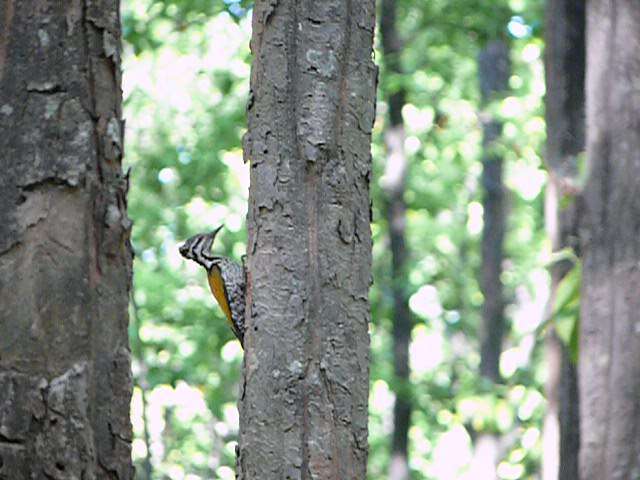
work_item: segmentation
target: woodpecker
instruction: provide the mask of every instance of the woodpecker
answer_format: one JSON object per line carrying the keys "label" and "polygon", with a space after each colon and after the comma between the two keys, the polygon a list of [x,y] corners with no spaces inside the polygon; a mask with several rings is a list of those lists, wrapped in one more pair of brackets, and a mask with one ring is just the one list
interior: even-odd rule
{"label": "woodpecker", "polygon": [[207,234],[198,234],[189,238],[179,249],[182,256],[197,263],[206,269],[209,286],[214,297],[225,315],[232,330],[244,348],[243,343],[244,333],[245,295],[246,275],[244,266],[228,258],[212,254],[211,249],[216,236],[223,226],[221,226]]}

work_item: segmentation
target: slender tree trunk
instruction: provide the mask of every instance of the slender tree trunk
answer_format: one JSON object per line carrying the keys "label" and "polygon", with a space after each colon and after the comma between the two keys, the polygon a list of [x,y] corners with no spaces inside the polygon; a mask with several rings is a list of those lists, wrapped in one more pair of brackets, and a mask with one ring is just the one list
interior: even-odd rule
{"label": "slender tree trunk", "polygon": [[145,359],[144,345],[140,336],[140,322],[139,307],[135,298],[135,288],[132,283],[130,302],[132,307],[131,329],[130,341],[131,349],[134,360],[138,365],[139,371],[136,379],[134,377],[134,384],[140,388],[141,395],[143,428],[143,437],[146,449],[146,453],[142,462],[144,471],[144,480],[152,480],[153,476],[153,466],[151,460],[151,444],[147,413],[148,409],[148,401],[147,394],[149,387],[148,376],[147,378],[148,368]]}
{"label": "slender tree trunk", "polygon": [[[502,175],[502,166],[503,160],[496,148],[502,132],[502,124],[487,111],[481,114],[483,130],[482,184],[484,192],[483,200],[484,222],[481,246],[481,272],[480,285],[484,298],[480,334],[481,347],[480,356],[480,374],[495,383],[500,381],[500,359],[505,328],[503,288],[501,278],[503,258],[503,245],[505,233],[505,199]],[[507,91],[510,69],[509,48],[503,40],[495,40],[488,43],[480,53],[478,60],[480,89],[483,107],[487,107]],[[480,432],[476,441],[474,456],[470,469],[472,478],[482,478],[488,480],[497,478],[496,470],[499,452],[499,438],[490,432]]]}
{"label": "slender tree trunk", "polygon": [[66,2],[35,2],[4,0],[0,5],[0,223],[0,479],[132,479],[129,409],[131,390],[130,357],[127,335],[131,258],[129,235],[130,223],[126,215],[126,181],[121,173],[122,143],[119,3],[115,0],[77,0]]}
{"label": "slender tree trunk", "polygon": [[592,0],[587,3],[587,159],[589,176],[584,192],[584,227],[581,232],[584,263],[581,303],[581,329],[579,375],[581,440],[580,471],[582,480],[621,479],[640,479],[640,244],[638,240],[640,229],[640,57],[640,2],[633,0]]}
{"label": "slender tree trunk", "polygon": [[[385,209],[391,244],[392,267],[391,278],[394,303],[393,312],[393,341],[395,385],[396,398],[393,413],[394,423],[389,480],[407,480],[409,476],[408,447],[408,434],[410,426],[412,408],[410,386],[409,348],[411,336],[412,322],[406,289],[406,259],[407,255],[405,243],[406,208],[404,197],[408,161],[404,149],[405,135],[402,114],[402,109],[405,103],[405,89],[401,88],[389,95],[387,101],[389,108],[389,119],[385,133],[387,160],[382,184],[386,196]],[[401,75],[400,56],[402,47],[396,24],[396,0],[382,0],[380,26],[386,72],[390,75]]]}
{"label": "slender tree trunk", "polygon": [[[577,251],[577,210],[575,201],[568,207],[560,208],[560,199],[574,197],[576,192],[578,164],[577,158],[584,151],[585,57],[585,3],[568,0],[548,0],[546,8],[546,39],[545,62],[547,92],[545,99],[547,130],[546,163],[550,174],[546,195],[545,215],[547,231],[554,253],[569,246]],[[546,355],[549,374],[545,387],[548,402],[544,428],[543,480],[578,478],[579,416],[576,366],[571,362],[568,350],[552,329],[546,340]],[[549,316],[554,308],[557,287],[571,265],[562,262],[553,266],[551,270],[551,293],[546,311]]]}
{"label": "slender tree trunk", "polygon": [[[483,133],[482,182],[484,192],[483,198],[484,224],[482,235],[482,259],[480,287],[484,297],[482,314],[480,374],[497,383],[500,379],[499,364],[505,327],[503,290],[501,279],[503,256],[503,244],[505,232],[505,199],[502,175],[502,157],[496,150],[496,145],[501,136],[502,124],[492,117],[490,113],[486,112],[482,114]],[[497,40],[489,43],[481,52],[478,60],[480,86],[483,106],[487,106],[491,101],[497,98],[507,90],[510,70],[509,48],[503,40]]]}
{"label": "slender tree trunk", "polygon": [[143,428],[143,436],[146,448],[146,453],[143,460],[144,474],[144,479],[149,480],[153,480],[153,466],[151,462],[151,445],[150,434],[148,424],[148,397],[147,399],[148,384],[146,380],[140,384],[142,408]]}
{"label": "slender tree trunk", "polygon": [[559,392],[560,446],[560,458],[558,480],[579,478],[578,464],[580,435],[579,428],[579,400],[577,367],[571,359],[568,349],[563,344],[562,353]]}
{"label": "slender tree trunk", "polygon": [[256,2],[253,15],[251,99],[249,105],[249,130],[245,142],[245,156],[251,163],[248,256],[247,329],[245,340],[244,384],[240,404],[239,477],[245,479],[364,479],[366,470],[369,348],[368,325],[370,315],[368,293],[371,277],[371,253],[369,183],[371,168],[370,141],[375,112],[376,69],[372,61],[372,45],[375,22],[375,1],[328,0],[323,2],[283,0]]}

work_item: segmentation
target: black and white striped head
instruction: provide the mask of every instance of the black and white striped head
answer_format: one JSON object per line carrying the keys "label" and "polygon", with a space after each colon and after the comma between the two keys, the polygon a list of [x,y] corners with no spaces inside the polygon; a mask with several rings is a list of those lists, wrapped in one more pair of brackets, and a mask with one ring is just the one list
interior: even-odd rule
{"label": "black and white striped head", "polygon": [[212,254],[211,248],[218,232],[222,229],[222,225],[210,233],[204,234],[198,234],[187,239],[185,243],[179,247],[180,254],[187,259],[192,260],[209,270],[217,257]]}

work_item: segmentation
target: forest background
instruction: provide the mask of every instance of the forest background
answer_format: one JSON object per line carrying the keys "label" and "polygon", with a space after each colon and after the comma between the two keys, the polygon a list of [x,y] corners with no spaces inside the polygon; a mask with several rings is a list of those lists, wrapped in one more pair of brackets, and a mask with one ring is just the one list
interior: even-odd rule
{"label": "forest background", "polygon": [[[476,441],[483,432],[499,437],[498,479],[539,478],[542,466],[546,368],[544,311],[549,296],[551,248],[544,231],[544,193],[547,177],[543,161],[545,139],[542,0],[479,1],[395,1],[396,5],[396,28],[402,47],[397,55],[399,69],[388,68],[379,33],[376,37],[376,61],[381,67],[373,148],[373,199],[374,281],[372,289],[369,479],[387,479],[392,456],[393,408],[398,395],[410,404],[412,412],[408,434],[408,462],[412,479],[461,479],[472,470]],[[131,330],[135,387],[131,410],[135,436],[133,452],[139,479],[233,479],[238,423],[237,398],[243,353],[208,291],[203,271],[180,257],[177,247],[186,237],[224,223],[217,250],[238,259],[245,253],[248,166],[243,163],[242,150],[250,67],[250,10],[243,2],[196,0],[130,0],[123,3],[125,117],[127,122],[125,163],[132,168],[129,205],[135,254]],[[502,122],[502,133],[491,149],[504,160],[505,233],[501,275],[507,325],[500,360],[500,384],[480,376],[480,328],[484,299],[480,286],[483,221],[482,147],[483,114]],[[388,127],[389,97],[402,90],[405,100],[402,112],[408,168],[403,198],[406,203],[406,268],[400,280],[392,278],[392,261],[384,191],[387,151],[383,134]],[[507,90],[490,103],[481,98],[477,56],[492,38],[508,44],[511,64]],[[410,308],[409,383],[399,381],[394,371],[393,333],[394,288],[407,298]],[[569,343],[575,320],[575,303],[557,325],[562,337]]]}

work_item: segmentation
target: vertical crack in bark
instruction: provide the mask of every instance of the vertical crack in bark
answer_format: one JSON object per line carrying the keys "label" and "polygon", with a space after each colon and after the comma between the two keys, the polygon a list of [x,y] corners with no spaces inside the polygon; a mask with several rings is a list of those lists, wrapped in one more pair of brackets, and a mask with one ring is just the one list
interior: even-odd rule
{"label": "vertical crack in bark", "polygon": [[346,122],[346,112],[348,108],[348,80],[351,57],[351,43],[353,40],[353,23],[352,19],[353,13],[352,0],[346,0],[346,8],[345,29],[346,35],[342,50],[342,59],[340,85],[339,89],[340,95],[340,99],[336,114],[336,133],[335,155],[344,162],[344,157],[342,149],[342,145],[344,130],[344,126]]}
{"label": "vertical crack in bark", "polygon": [[318,306],[321,300],[321,294],[319,282],[319,273],[318,259],[319,255],[318,240],[318,200],[317,163],[307,163],[307,177],[305,181],[307,212],[307,231],[309,280],[311,292],[308,296],[307,332],[310,357],[307,361],[303,386],[303,424],[302,428],[303,446],[302,478],[312,477],[309,465],[310,458],[309,443],[309,435],[312,428],[309,415],[309,398],[312,386],[308,383],[315,380],[316,371],[321,339],[317,334],[321,326],[317,325],[319,321]]}
{"label": "vertical crack in bark", "polygon": [[[292,14],[288,28],[288,48],[287,62],[289,110],[289,123],[290,133],[294,141],[296,159],[300,162],[305,162],[303,143],[306,139],[301,139],[298,124],[300,112],[299,106],[301,101],[300,82],[301,78],[299,74],[301,66],[298,61],[298,45],[300,38],[298,33],[302,27],[300,20],[300,6],[304,7],[303,2],[290,0]],[[304,341],[307,346],[313,341],[309,334],[309,328],[313,329],[312,323],[316,320],[316,298],[314,259],[317,255],[317,223],[312,220],[315,216],[315,202],[309,202],[309,179],[313,180],[314,172],[309,172],[310,166],[308,162],[305,168],[301,169],[307,174],[304,180],[304,192],[306,204],[310,211],[306,212],[307,219],[306,232],[308,256],[307,261],[308,274],[307,278],[311,285],[311,292],[306,292],[306,329]],[[309,436],[310,430],[309,407],[309,393],[308,381],[310,374],[310,361],[308,358],[304,370],[304,378],[295,380],[302,389],[301,401],[298,406],[301,423],[301,443],[300,447],[301,455],[301,478],[305,478],[309,473]],[[313,235],[315,227],[315,243]],[[283,7],[287,6],[286,1]],[[275,133],[279,136],[280,132]]]}
{"label": "vertical crack in bark", "polygon": [[[329,151],[329,155],[336,158],[345,169],[346,173],[346,181],[353,181],[352,166],[346,159],[343,148],[343,139],[346,120],[346,114],[348,107],[348,81],[351,65],[351,44],[354,38],[353,29],[353,7],[352,0],[346,0],[346,7],[344,17],[344,36],[340,61],[341,62],[339,85],[339,99],[335,115],[335,121],[334,126],[336,139],[333,152]],[[331,430],[332,465],[335,477],[340,475],[339,454],[339,437],[338,432],[341,427],[336,416],[335,406],[331,404],[331,420],[333,424]],[[332,394],[332,380],[328,378],[325,371],[319,367],[321,377],[329,398],[336,398],[335,394]],[[348,465],[352,476],[354,465]],[[318,299],[322,293],[318,284]],[[318,219],[316,214],[316,233]],[[352,205],[348,204],[347,208],[352,209]],[[317,358],[322,361],[320,353]],[[318,272],[318,280],[320,280],[320,272]],[[354,231],[358,232],[355,224]],[[317,195],[317,184],[315,186]],[[340,199],[344,201],[349,199]],[[317,197],[315,199],[317,204]]]}

